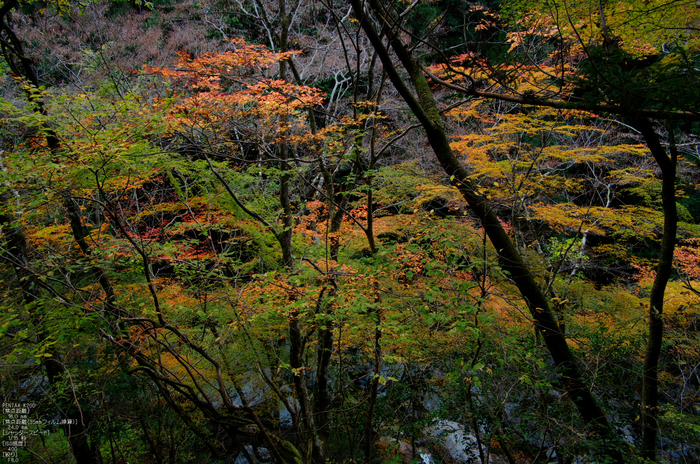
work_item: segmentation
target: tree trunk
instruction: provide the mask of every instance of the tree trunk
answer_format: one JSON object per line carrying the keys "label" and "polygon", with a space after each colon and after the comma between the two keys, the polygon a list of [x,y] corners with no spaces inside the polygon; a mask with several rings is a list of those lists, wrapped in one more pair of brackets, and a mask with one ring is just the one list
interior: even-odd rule
{"label": "tree trunk", "polygon": [[[290,184],[291,176],[289,172],[289,167],[287,162],[289,153],[289,148],[285,140],[286,135],[279,144],[280,166],[282,173],[280,177],[280,202],[282,209],[282,229],[280,232],[280,243],[282,250],[282,263],[284,267],[294,270],[294,265],[292,249],[293,227],[290,192]],[[288,31],[291,19],[286,10],[286,4],[285,0],[279,0],[279,16],[281,20],[279,39],[279,49],[280,53],[285,53],[288,49]],[[279,62],[279,78],[284,81],[286,77],[286,62],[283,60]],[[282,125],[286,124],[286,118],[282,116]]]}
{"label": "tree trunk", "polygon": [[664,218],[664,228],[655,276],[650,294],[648,328],[649,334],[646,347],[643,368],[642,403],[642,458],[656,461],[658,426],[658,365],[663,339],[663,310],[665,290],[672,271],[678,219],[677,214],[675,192],[677,154],[673,138],[672,127],[669,131],[671,158],[667,155],[659,140],[658,136],[648,119],[643,118],[633,121],[633,125],[642,133],[648,146],[662,173],[662,206]]}
{"label": "tree trunk", "polygon": [[291,308],[289,318],[290,342],[290,365],[292,369],[293,381],[298,400],[300,404],[302,423],[308,434],[312,450],[307,450],[308,455],[312,456],[314,462],[320,464],[325,462],[325,457],[323,448],[317,433],[313,415],[312,406],[306,383],[305,367],[303,364],[303,354],[304,344],[299,322],[299,313],[297,308]]}
{"label": "tree trunk", "polygon": [[[371,382],[367,411],[364,428],[364,456],[365,462],[371,462],[371,457],[373,445],[374,429],[373,425],[376,402],[378,394],[379,380],[381,373],[382,360],[381,337],[381,320],[382,316],[380,306],[379,308],[380,298],[379,291],[375,290],[374,306],[371,309],[372,315],[376,318],[373,344],[375,363],[374,367],[375,375]],[[372,284],[377,286],[377,281],[372,278]]]}
{"label": "tree trunk", "polygon": [[[64,192],[64,203],[70,223],[73,237],[85,257],[89,260],[92,256],[92,251],[86,240],[85,233],[85,229],[82,218],[82,212],[79,206],[69,192]],[[115,294],[114,289],[105,271],[98,266],[89,264],[90,270],[97,279],[105,294],[104,306],[109,317],[110,323],[115,324],[119,328],[121,312],[115,303]]]}
{"label": "tree trunk", "polygon": [[[313,409],[315,416],[315,427],[325,455],[328,451],[328,444],[330,437],[330,414],[331,398],[329,393],[330,379],[330,368],[333,350],[334,336],[334,328],[332,320],[332,303],[324,299],[324,294],[328,287],[324,287],[319,296],[317,303],[317,358],[316,384],[314,389],[313,404]],[[335,296],[336,283],[332,281],[332,286],[329,290],[329,297]]]}

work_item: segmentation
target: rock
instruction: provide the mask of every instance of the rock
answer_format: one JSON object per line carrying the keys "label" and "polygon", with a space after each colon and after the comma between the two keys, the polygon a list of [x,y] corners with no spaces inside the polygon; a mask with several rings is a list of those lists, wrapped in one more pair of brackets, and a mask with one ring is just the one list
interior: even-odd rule
{"label": "rock", "polygon": [[[249,464],[248,460],[243,452],[240,452],[233,463],[234,464]],[[265,448],[258,448],[258,452],[261,458],[268,460],[270,460],[272,457],[268,450]],[[252,446],[248,445],[244,447],[248,453],[252,456],[254,456],[254,450]]]}
{"label": "rock", "polygon": [[[279,411],[280,429],[285,430],[291,428],[293,425],[293,419],[291,414],[280,400],[279,405]],[[288,397],[287,400],[289,405],[294,409],[298,411],[299,407],[298,401],[292,397]]]}
{"label": "rock", "polygon": [[467,434],[461,424],[453,421],[441,420],[429,429],[430,435],[435,438],[435,441],[444,453],[444,457],[454,462],[463,463],[481,463],[478,448],[478,443],[476,437],[472,434]]}
{"label": "rock", "polygon": [[634,431],[631,425],[626,425],[626,426],[619,428],[617,428],[618,432],[620,432],[622,436],[625,441],[626,442],[631,445],[635,445]]}

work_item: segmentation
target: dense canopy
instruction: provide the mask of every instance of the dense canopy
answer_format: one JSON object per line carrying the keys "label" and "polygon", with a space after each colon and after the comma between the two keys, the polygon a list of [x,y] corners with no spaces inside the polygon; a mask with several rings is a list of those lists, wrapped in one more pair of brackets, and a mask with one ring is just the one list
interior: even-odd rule
{"label": "dense canopy", "polygon": [[56,2],[3,0],[0,6],[0,384],[4,458],[21,463],[253,463],[528,462],[699,462],[700,449],[700,7],[695,0],[537,0],[467,1],[191,0]]}

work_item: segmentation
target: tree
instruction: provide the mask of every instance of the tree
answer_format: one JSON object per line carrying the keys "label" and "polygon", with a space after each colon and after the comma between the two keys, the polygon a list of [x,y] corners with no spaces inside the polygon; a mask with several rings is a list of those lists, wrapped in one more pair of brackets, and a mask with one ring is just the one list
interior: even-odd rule
{"label": "tree", "polygon": [[[480,219],[493,244],[499,252],[501,266],[509,273],[521,292],[552,355],[567,381],[570,394],[577,399],[577,406],[584,419],[606,439],[612,439],[614,432],[583,380],[563,335],[555,325],[555,320],[546,297],[538,290],[533,276],[493,213],[485,197],[479,194],[468,173],[452,153],[444,127],[443,120],[423,69],[401,37],[401,17],[397,11],[375,2],[352,2],[355,13],[381,59],[394,85],[421,122],[438,159],[453,183],[460,191],[472,209]],[[507,101],[560,108],[577,108],[626,114],[643,135],[653,155],[663,172],[664,184],[663,190],[665,222],[657,284],[652,294],[650,318],[650,342],[645,370],[645,405],[642,411],[646,418],[644,455],[650,458],[651,435],[655,436],[654,414],[655,407],[655,367],[660,345],[661,304],[658,295],[662,296],[670,272],[669,251],[671,255],[676,231],[675,195],[674,191],[676,155],[667,156],[647,117],[652,116],[683,118],[693,118],[693,113],[684,107],[671,110],[631,106],[628,94],[622,84],[610,85],[611,92],[604,95],[614,104],[601,104],[600,100],[568,103],[540,97],[529,88],[520,92],[518,87],[497,79],[504,92],[479,91],[474,79],[468,73],[457,71],[458,76],[465,79],[466,85],[454,85],[429,74],[433,80],[471,97],[494,98]],[[408,77],[412,90],[398,72],[392,58],[377,32],[371,14],[388,37],[390,46]],[[548,80],[551,75],[539,67],[534,70],[529,82],[546,95],[552,93],[543,81],[538,81],[538,74]],[[618,450],[610,448],[609,452],[618,461],[623,458]],[[592,69],[597,70],[594,56],[588,53]],[[614,52],[619,56],[624,56],[624,52]],[[604,81],[607,76],[597,73]],[[679,68],[687,69],[685,62]]]}
{"label": "tree", "polygon": [[[670,276],[678,222],[675,191],[678,154],[675,143],[674,125],[671,121],[685,118],[698,119],[695,109],[686,104],[694,86],[690,83],[697,79],[697,71],[692,63],[697,59],[693,51],[697,46],[697,37],[693,29],[698,20],[696,11],[689,2],[675,2],[672,6],[653,2],[635,7],[624,2],[598,3],[596,12],[600,21],[583,35],[578,19],[592,12],[581,6],[575,8],[565,2],[541,9],[547,13],[545,23],[557,25],[562,42],[574,48],[585,57],[576,73],[567,80],[575,87],[568,91],[583,104],[592,108],[611,101],[616,107],[607,110],[622,116],[641,133],[661,172],[663,184],[661,194],[664,225],[655,281],[650,295],[649,310],[649,336],[645,358],[642,414],[644,430],[641,455],[645,458],[656,460],[658,398],[658,363],[663,334],[663,307],[664,293]],[[662,146],[661,139],[649,118],[666,119],[668,150]],[[671,19],[669,8],[682,16]],[[643,18],[642,34],[636,25]],[[558,64],[564,69],[564,52]],[[554,19],[557,13],[562,13],[563,20]]]}
{"label": "tree", "polygon": [[[153,72],[177,81],[192,93],[171,109],[175,125],[181,127],[182,138],[186,144],[180,150],[189,150],[197,156],[203,154],[208,161],[213,172],[224,184],[229,185],[210,162],[209,157],[227,158],[235,144],[257,154],[253,162],[264,163],[266,157],[279,158],[279,198],[281,209],[282,224],[276,229],[262,216],[246,208],[235,193],[228,187],[229,192],[234,200],[245,212],[271,229],[280,246],[284,266],[293,268],[292,237],[292,219],[288,157],[289,144],[297,143],[304,137],[306,128],[302,119],[303,110],[320,103],[320,94],[316,89],[287,83],[283,78],[275,80],[256,76],[250,68],[260,71],[274,64],[280,66],[294,53],[286,52],[274,54],[261,47],[238,42],[236,50],[224,54],[206,55],[193,60],[182,55],[176,70],[148,68]],[[233,127],[226,128],[237,137],[232,141],[225,135],[210,130],[220,130],[225,123],[234,123]]]}

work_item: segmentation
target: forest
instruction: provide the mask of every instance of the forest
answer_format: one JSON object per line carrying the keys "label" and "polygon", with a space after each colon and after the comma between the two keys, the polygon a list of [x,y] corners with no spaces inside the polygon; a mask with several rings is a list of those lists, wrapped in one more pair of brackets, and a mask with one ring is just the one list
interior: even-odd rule
{"label": "forest", "polygon": [[700,4],[695,0],[219,0],[0,0],[0,424],[3,462],[69,464],[576,463],[700,463]]}

